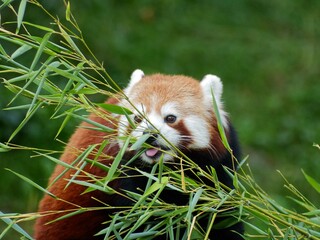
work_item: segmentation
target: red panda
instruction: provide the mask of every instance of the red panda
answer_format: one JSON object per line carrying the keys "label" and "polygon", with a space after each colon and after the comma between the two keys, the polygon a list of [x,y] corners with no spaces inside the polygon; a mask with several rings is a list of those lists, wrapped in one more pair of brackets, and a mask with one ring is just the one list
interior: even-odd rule
{"label": "red panda", "polygon": [[[122,138],[128,134],[138,139],[147,134],[148,138],[146,142],[148,146],[133,164],[134,167],[145,169],[149,168],[160,159],[165,163],[176,162],[177,149],[188,157],[205,170],[209,167],[214,167],[220,182],[232,188],[232,181],[223,168],[225,166],[234,169],[235,165],[230,154],[224,146],[219,135],[217,119],[214,113],[212,104],[214,95],[220,113],[221,119],[229,144],[233,151],[234,156],[238,159],[240,152],[236,134],[223,107],[221,99],[223,86],[219,78],[213,75],[206,75],[200,82],[190,77],[179,75],[164,75],[160,74],[146,75],[140,70],[135,70],[132,74],[128,87],[123,91],[130,101],[114,97],[109,99],[106,103],[119,105],[130,110],[134,114],[117,116],[105,112],[103,117],[91,113],[89,119],[105,126],[116,130],[116,134],[96,131],[88,122],[82,123],[72,136],[61,158],[65,164],[72,164],[84,149],[96,144],[98,149],[104,139],[113,139],[103,150],[104,155],[99,160],[101,164],[110,165],[114,157],[124,145]],[[67,181],[75,175],[76,170],[66,170],[66,166],[57,165],[49,181],[48,191],[56,197],[45,195],[39,205],[39,212],[41,216],[36,220],[35,229],[35,240],[105,239],[103,235],[97,236],[94,235],[106,227],[103,223],[109,220],[116,210],[102,209],[105,205],[118,207],[132,205],[133,203],[123,196],[115,194],[110,195],[99,191],[93,191],[85,193],[86,187]],[[143,190],[149,178],[134,178],[126,177],[109,182],[110,187],[121,190],[137,191],[138,188]],[[210,239],[242,239],[243,228],[242,223],[239,222],[232,226],[224,229],[215,229],[210,232]],[[188,205],[188,197],[180,193],[168,193],[164,191],[160,196],[164,201],[178,205]],[[100,168],[87,163],[83,171],[98,176],[104,177],[107,173]],[[55,221],[54,220],[80,208],[90,208],[101,208],[101,210],[87,211]],[[86,176],[78,175],[76,179],[87,180]],[[156,239],[166,239],[166,235],[160,235]],[[208,220],[201,220],[206,225]],[[95,158],[91,154],[88,158]],[[134,121],[135,128],[131,127]],[[123,161],[127,160],[125,155]],[[117,142],[112,141],[117,138]],[[126,174],[130,175],[130,171]]]}

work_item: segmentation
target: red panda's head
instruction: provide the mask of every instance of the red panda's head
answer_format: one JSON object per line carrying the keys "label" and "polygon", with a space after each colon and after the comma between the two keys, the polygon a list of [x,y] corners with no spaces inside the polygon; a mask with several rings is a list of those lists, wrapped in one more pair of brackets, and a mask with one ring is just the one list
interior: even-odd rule
{"label": "red panda's head", "polygon": [[132,120],[135,124],[135,128],[130,127],[128,119],[124,116],[120,117],[119,127],[118,131],[120,137],[129,134],[135,138],[139,138],[145,134],[149,134],[148,144],[152,146],[141,155],[141,159],[148,163],[156,162],[163,153],[163,161],[172,161],[176,152],[174,146],[182,151],[189,150],[187,151],[210,149],[217,151],[221,143],[217,128],[217,123],[213,108],[213,101],[212,96],[214,95],[221,116],[223,127],[228,128],[227,114],[223,111],[221,99],[222,91],[223,86],[219,78],[213,75],[206,75],[200,82],[189,77],[178,75],[168,75],[156,74],[147,76],[140,70],[135,70],[131,76],[130,82],[128,86],[124,91],[131,103],[125,100],[121,100],[121,105],[133,111]]}

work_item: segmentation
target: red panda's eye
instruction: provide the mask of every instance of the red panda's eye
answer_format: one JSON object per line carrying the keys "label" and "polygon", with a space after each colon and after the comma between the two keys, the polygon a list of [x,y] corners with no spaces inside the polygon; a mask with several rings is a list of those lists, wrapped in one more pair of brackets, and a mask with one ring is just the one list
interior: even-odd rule
{"label": "red panda's eye", "polygon": [[141,122],[142,121],[142,117],[138,115],[134,116],[134,122],[137,124]]}
{"label": "red panda's eye", "polygon": [[169,115],[167,116],[166,116],[164,120],[165,120],[166,123],[170,123],[171,124],[175,122],[177,118],[177,117],[173,115]]}

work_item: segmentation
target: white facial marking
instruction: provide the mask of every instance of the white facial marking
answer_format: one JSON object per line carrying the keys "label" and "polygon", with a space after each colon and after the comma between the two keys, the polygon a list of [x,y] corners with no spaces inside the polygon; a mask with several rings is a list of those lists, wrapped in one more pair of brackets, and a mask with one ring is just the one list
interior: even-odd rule
{"label": "white facial marking", "polygon": [[193,141],[188,147],[194,149],[208,148],[210,144],[210,132],[208,131],[209,127],[207,122],[202,118],[198,116],[192,115],[194,116],[189,116],[185,118],[184,119],[184,123],[186,127],[190,133]]}
{"label": "white facial marking", "polygon": [[179,117],[179,110],[178,112],[179,107],[177,103],[173,102],[168,102],[164,104],[161,108],[161,113],[163,117],[167,116],[168,115],[176,115],[174,116]]}

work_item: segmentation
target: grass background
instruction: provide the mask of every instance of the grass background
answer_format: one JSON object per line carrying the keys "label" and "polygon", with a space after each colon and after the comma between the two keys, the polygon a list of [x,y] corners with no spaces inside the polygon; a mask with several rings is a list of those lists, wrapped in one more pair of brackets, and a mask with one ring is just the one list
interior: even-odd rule
{"label": "grass background", "polygon": [[[314,202],[320,203],[316,192],[307,186],[300,169],[304,170],[319,181],[320,153],[312,144],[320,142],[320,94],[320,53],[319,49],[320,37],[319,1],[278,0],[262,1],[247,0],[235,1],[142,1],[92,1],[71,1],[71,8],[88,44],[99,60],[104,62],[105,67],[113,79],[121,86],[125,86],[132,71],[138,67],[146,73],[186,74],[201,79],[205,74],[212,73],[221,77],[224,84],[224,96],[226,108],[239,134],[244,156],[249,155],[249,161],[257,181],[272,197],[286,205],[294,204],[286,198],[282,177],[275,170],[280,170],[292,183]],[[45,186],[53,167],[52,162],[39,158],[30,158],[32,152],[18,151],[0,154],[0,210],[4,212],[22,212],[35,211],[41,193],[19,179],[4,168],[9,168],[24,175]],[[38,112],[19,135],[14,138],[13,143],[35,147],[62,150],[63,146],[53,139],[61,123],[56,120],[49,120],[50,109],[43,109]],[[0,142],[5,142],[24,117],[25,111],[3,111],[13,95],[0,84]],[[36,8],[28,4],[24,20],[49,26],[50,20]],[[46,0],[44,4],[49,11],[63,19],[65,10],[63,2]],[[66,142],[77,123],[72,122],[58,138]],[[12,19],[9,12],[1,11],[2,22]],[[20,98],[14,104],[23,104],[26,99]],[[6,25],[7,29],[16,25]],[[22,60],[28,63],[28,57]]]}

